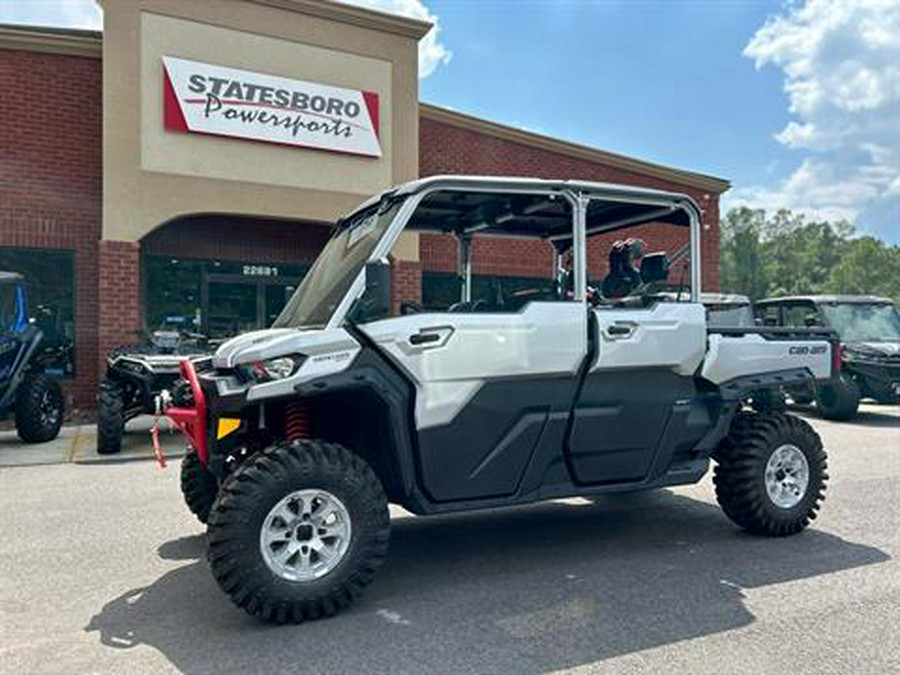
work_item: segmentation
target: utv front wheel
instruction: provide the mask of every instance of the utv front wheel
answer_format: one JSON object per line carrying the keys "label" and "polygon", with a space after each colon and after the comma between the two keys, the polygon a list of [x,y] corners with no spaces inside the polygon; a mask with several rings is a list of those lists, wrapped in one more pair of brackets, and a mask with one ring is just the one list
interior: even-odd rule
{"label": "utv front wheel", "polygon": [[816,515],[824,496],[827,462],[820,438],[806,422],[793,416],[779,413],[745,414],[736,418],[728,435],[717,448],[714,481],[717,499],[728,517],[737,524],[753,533],[774,536],[786,536],[802,531]]}
{"label": "utv front wheel", "polygon": [[333,615],[352,602],[371,581],[386,556],[390,525],[386,498],[378,478],[366,462],[341,446],[315,441],[300,441],[271,447],[241,467],[223,483],[209,516],[208,536],[209,560],[214,578],[235,603],[251,614],[275,623],[294,623]]}
{"label": "utv front wheel", "polygon": [[189,510],[196,516],[201,523],[207,523],[210,511],[218,491],[218,483],[214,475],[203,466],[197,453],[193,451],[189,451],[182,460],[180,481],[182,493]]}
{"label": "utv front wheel", "polygon": [[61,427],[64,411],[64,397],[57,381],[46,376],[27,376],[16,391],[15,416],[15,424],[19,436],[25,443],[40,443],[47,442],[57,437]]}
{"label": "utv front wheel", "polygon": [[124,405],[122,388],[114,382],[109,380],[105,380],[100,384],[98,400],[97,437],[97,454],[115,454],[121,451],[124,428],[124,420],[123,409]]}

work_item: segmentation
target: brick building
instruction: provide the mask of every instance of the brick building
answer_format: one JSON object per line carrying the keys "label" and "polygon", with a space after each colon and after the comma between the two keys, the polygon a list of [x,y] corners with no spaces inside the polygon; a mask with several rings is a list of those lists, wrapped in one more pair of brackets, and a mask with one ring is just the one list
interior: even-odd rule
{"label": "brick building", "polygon": [[[200,4],[168,0],[103,0],[104,33],[5,26],[0,32],[0,228],[0,268],[22,271],[28,279],[32,310],[50,338],[73,346],[59,366],[76,407],[91,408],[106,352],[118,344],[135,342],[137,331],[175,320],[213,336],[266,325],[277,313],[330,234],[330,224],[369,195],[392,184],[427,175],[457,173],[585,179],[662,188],[690,194],[703,209],[702,259],[706,289],[718,288],[719,195],[729,187],[726,181],[548,138],[418,102],[416,48],[429,25],[352,7],[309,0],[212,0]],[[186,64],[209,67],[208,82],[226,66],[240,76],[278,77],[344,92],[346,109],[354,113],[353,100],[366,101],[370,125],[357,126],[377,150],[295,144],[189,127],[167,96],[178,91],[177,67]],[[455,245],[439,236],[425,235],[409,240],[393,263],[397,296],[422,302],[436,301],[456,271]],[[475,256],[475,275],[524,279],[546,276],[554,260],[527,242],[487,242]],[[654,249],[677,250],[685,235],[649,225],[639,233]],[[591,273],[601,275],[610,240],[591,241]]]}

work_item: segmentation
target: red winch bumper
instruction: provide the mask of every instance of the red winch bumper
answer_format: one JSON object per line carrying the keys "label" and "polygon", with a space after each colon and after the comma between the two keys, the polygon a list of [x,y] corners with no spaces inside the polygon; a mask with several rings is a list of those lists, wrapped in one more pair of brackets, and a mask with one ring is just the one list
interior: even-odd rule
{"label": "red winch bumper", "polygon": [[163,412],[186,436],[190,445],[197,453],[202,465],[206,466],[208,453],[207,444],[207,408],[204,394],[200,385],[197,374],[191,361],[187,359],[183,359],[180,364],[181,376],[190,386],[193,394],[194,406],[190,408],[184,407],[168,407]]}

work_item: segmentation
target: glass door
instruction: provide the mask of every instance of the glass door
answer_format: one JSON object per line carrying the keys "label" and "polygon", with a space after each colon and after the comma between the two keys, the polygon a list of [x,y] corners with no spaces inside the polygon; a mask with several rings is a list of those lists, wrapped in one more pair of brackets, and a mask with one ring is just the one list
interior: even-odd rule
{"label": "glass door", "polygon": [[258,280],[248,280],[241,277],[225,277],[225,275],[210,275],[207,285],[206,311],[204,319],[206,335],[212,339],[221,339],[258,328],[260,323],[258,306],[259,284]]}
{"label": "glass door", "polygon": [[211,339],[220,339],[230,337],[243,332],[269,327],[299,284],[299,280],[291,278],[264,278],[227,274],[208,274],[205,279],[203,305],[205,309],[203,316],[204,333]]}
{"label": "glass door", "polygon": [[285,280],[281,280],[276,283],[270,282],[265,284],[264,317],[264,327],[270,327],[284,306],[293,294],[299,282]]}

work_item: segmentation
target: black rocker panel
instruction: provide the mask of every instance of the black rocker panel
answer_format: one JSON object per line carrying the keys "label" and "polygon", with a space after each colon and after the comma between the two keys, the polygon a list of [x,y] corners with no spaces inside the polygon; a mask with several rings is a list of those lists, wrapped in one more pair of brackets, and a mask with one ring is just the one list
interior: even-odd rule
{"label": "black rocker panel", "polygon": [[[512,495],[516,492],[533,453],[544,443],[559,443],[559,435],[544,433],[550,413],[568,412],[577,384],[576,378],[569,376],[546,378],[514,378],[486,382],[450,423],[419,431],[419,457],[422,483],[427,494],[436,501],[486,498]],[[554,452],[562,452],[558,446]]]}

